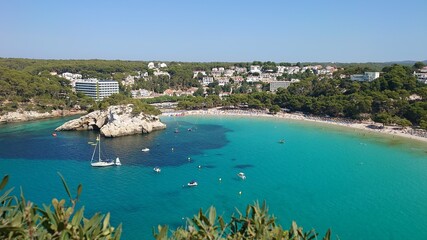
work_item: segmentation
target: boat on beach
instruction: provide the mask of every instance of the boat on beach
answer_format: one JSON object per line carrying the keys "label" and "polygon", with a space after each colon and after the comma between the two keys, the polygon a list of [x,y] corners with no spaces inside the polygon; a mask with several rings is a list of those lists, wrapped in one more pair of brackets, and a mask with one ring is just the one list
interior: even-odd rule
{"label": "boat on beach", "polygon": [[[91,166],[94,167],[100,167],[117,166],[121,166],[121,163],[119,158],[118,156],[115,160],[107,159],[102,159],[101,156],[101,143],[100,136],[98,136],[96,140],[95,147],[92,155],[91,162]],[[95,158],[95,156],[97,149],[98,151],[98,159]]]}
{"label": "boat on beach", "polygon": [[247,179],[246,178],[245,174],[242,172],[238,173],[237,176],[243,180]]}

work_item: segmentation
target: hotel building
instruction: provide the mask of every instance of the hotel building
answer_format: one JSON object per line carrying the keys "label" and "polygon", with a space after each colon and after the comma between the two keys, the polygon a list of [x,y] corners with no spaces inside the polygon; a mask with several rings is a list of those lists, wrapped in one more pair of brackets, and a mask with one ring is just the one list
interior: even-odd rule
{"label": "hotel building", "polygon": [[75,88],[76,92],[81,92],[97,101],[101,101],[105,98],[109,97],[110,95],[119,93],[119,85],[117,81],[107,80],[85,79],[76,82]]}

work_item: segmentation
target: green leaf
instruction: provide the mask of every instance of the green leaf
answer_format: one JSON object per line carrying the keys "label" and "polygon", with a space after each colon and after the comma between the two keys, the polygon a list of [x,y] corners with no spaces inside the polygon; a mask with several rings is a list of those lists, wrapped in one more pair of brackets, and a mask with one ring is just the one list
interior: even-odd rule
{"label": "green leaf", "polygon": [[331,235],[331,231],[332,230],[328,229],[323,239],[324,240],[330,240]]}
{"label": "green leaf", "polygon": [[222,231],[223,230],[225,229],[225,223],[222,217],[219,217],[219,223]]}
{"label": "green leaf", "polygon": [[212,205],[210,208],[209,215],[209,219],[210,225],[214,225],[216,216],[216,210]]}
{"label": "green leaf", "polygon": [[122,224],[120,224],[115,231],[114,238],[115,240],[119,240],[121,238],[122,228]]}
{"label": "green leaf", "polygon": [[9,192],[12,192],[14,188],[8,190],[1,196],[0,197],[1,202],[2,201],[6,200],[7,196],[11,193]]}
{"label": "green leaf", "polygon": [[9,177],[8,175],[5,175],[2,180],[0,184],[0,190],[2,190],[6,185],[8,183]]}
{"label": "green leaf", "polygon": [[76,199],[79,199],[80,196],[82,191],[82,184],[79,184],[77,188],[77,194]]}
{"label": "green leaf", "polygon": [[103,230],[107,229],[108,225],[109,227],[110,213],[107,213],[107,214],[104,219],[103,224]]}
{"label": "green leaf", "polygon": [[72,199],[71,196],[70,190],[69,189],[63,176],[58,172],[57,172],[58,174],[61,178],[61,180],[67,193],[67,195],[68,195],[70,199]]}
{"label": "green leaf", "polygon": [[73,217],[71,222],[73,226],[78,226],[81,221],[83,217],[84,209],[84,207],[81,208],[81,209],[77,211]]}

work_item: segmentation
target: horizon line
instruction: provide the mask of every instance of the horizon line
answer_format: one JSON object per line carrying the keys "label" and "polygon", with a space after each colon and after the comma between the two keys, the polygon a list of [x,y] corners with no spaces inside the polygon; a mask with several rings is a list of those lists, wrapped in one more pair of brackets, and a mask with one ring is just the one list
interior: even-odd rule
{"label": "horizon line", "polygon": [[351,64],[357,64],[380,63],[394,63],[417,62],[427,62],[427,58],[424,60],[402,60],[380,61],[376,61],[356,62],[334,61],[274,61],[270,60],[264,61],[260,60],[244,61],[191,61],[169,60],[143,60],[137,59],[139,60],[119,59],[113,59],[91,58],[39,58],[17,57],[0,57],[0,59],[12,59],[35,60],[41,60],[64,61],[91,61],[95,60],[100,61],[109,61],[144,62],[163,62],[194,63],[240,63],[263,62],[286,63],[328,63]]}

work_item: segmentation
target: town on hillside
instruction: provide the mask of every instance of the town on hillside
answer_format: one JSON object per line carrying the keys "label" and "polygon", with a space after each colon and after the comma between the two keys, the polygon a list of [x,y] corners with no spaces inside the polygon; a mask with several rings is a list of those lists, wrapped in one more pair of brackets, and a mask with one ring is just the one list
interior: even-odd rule
{"label": "town on hillside", "polygon": [[412,65],[403,65],[388,63],[286,63],[262,62],[240,63],[214,62],[206,63],[122,61],[116,60],[48,60],[0,59],[0,116],[12,112],[32,111],[45,112],[68,110],[94,111],[118,104],[134,104],[136,112],[146,111],[156,115],[160,112],[153,105],[171,101],[179,110],[194,110],[218,107],[229,108],[246,108],[265,111],[272,114],[280,112],[301,112],[315,116],[341,118],[356,120],[372,120],[376,122],[427,129],[427,68],[425,62],[416,62]]}
{"label": "town on hillside", "polygon": [[[293,83],[300,82],[300,78],[302,74],[316,76],[320,78],[332,78],[334,73],[339,69],[335,66],[310,65],[304,66],[275,66],[267,68],[260,65],[250,65],[250,68],[236,66],[224,67],[214,67],[209,70],[193,70],[193,79],[197,80],[201,87],[179,87],[171,88],[169,87],[161,92],[154,88],[149,89],[143,88],[138,88],[138,82],[146,82],[158,78],[165,78],[170,79],[171,75],[168,71],[168,64],[161,62],[157,63],[149,62],[147,66],[148,72],[136,71],[127,75],[123,75],[121,79],[115,80],[109,79],[83,78],[82,74],[66,72],[61,73],[55,72],[50,72],[51,75],[57,75],[70,81],[71,87],[77,92],[81,92],[97,100],[101,100],[111,95],[119,92],[119,84],[129,89],[133,98],[150,98],[162,96],[175,96],[194,95],[197,90],[202,89],[202,95],[206,96],[213,92],[208,88],[217,86],[221,87],[218,94],[221,97],[231,95],[237,89],[241,88],[243,83],[249,83],[254,84],[255,88],[260,90],[267,84],[267,91],[274,92],[281,88],[287,88]],[[376,79],[380,76],[380,72],[364,72],[364,73],[348,75],[344,74],[339,75],[340,79],[348,78],[354,81],[372,81]],[[414,73],[420,82],[427,83],[427,67],[425,67]],[[121,73],[112,73],[113,76]],[[252,87],[248,91],[252,91]]]}

